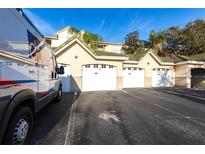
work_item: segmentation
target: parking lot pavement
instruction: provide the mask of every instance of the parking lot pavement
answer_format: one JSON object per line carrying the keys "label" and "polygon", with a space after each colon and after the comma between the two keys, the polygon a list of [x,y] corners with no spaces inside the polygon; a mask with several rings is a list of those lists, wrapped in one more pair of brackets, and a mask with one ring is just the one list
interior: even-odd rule
{"label": "parking lot pavement", "polygon": [[200,103],[204,103],[205,105],[205,89],[189,88],[182,88],[172,87],[168,87],[166,88],[155,88],[155,90],[157,90],[173,94],[186,98],[190,100],[196,101]]}
{"label": "parking lot pavement", "polygon": [[69,117],[70,111],[70,109],[73,103],[77,97],[74,93],[63,93],[63,98],[61,102],[52,102],[50,103],[46,106],[38,113],[36,118],[35,121],[35,125],[32,132],[30,144],[64,144],[65,140],[65,136],[67,129],[67,125]]}
{"label": "parking lot pavement", "polygon": [[71,137],[69,143],[74,144],[205,144],[205,105],[190,101],[186,99],[151,89],[126,89],[125,91],[101,92],[92,92],[82,93],[76,103],[76,108],[73,113],[74,121],[73,137]]}
{"label": "parking lot pavement", "polygon": [[152,89],[126,89],[122,91],[83,92],[82,93],[71,107],[71,103],[66,104],[67,99],[72,99],[68,96],[64,96],[64,103],[58,104],[51,104],[51,107],[47,109],[38,115],[39,120],[36,124],[36,130],[32,136],[36,136],[33,140],[33,144],[104,144],[108,145],[113,144],[205,144],[205,105],[178,96]]}

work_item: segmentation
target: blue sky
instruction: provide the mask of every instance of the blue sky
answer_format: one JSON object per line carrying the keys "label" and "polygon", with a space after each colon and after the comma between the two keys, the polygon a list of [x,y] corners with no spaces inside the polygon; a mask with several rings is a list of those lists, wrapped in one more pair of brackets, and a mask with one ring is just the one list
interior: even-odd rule
{"label": "blue sky", "polygon": [[190,21],[197,19],[205,19],[205,9],[144,9],[83,9],[72,9],[24,9],[25,12],[41,32],[45,35],[54,35],[56,31],[66,26],[71,26],[75,27],[79,29],[85,29],[93,33],[99,34],[103,37],[104,41],[119,42],[123,42],[125,37],[128,33],[136,30],[139,31],[141,39],[148,39],[150,30],[154,29],[158,31],[169,27],[175,25],[182,27],[186,25]]}

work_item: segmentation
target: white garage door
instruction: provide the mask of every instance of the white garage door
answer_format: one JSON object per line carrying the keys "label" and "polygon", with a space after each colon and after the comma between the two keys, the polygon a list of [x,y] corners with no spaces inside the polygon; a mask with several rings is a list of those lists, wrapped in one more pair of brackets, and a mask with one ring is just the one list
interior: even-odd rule
{"label": "white garage door", "polygon": [[129,68],[124,68],[123,71],[123,87],[126,88],[140,87],[144,87],[144,69],[140,68],[135,68],[127,67]]}
{"label": "white garage door", "polygon": [[62,82],[62,88],[63,92],[69,92],[70,90],[70,65],[66,64],[58,63],[59,68],[61,66],[65,67],[64,68],[64,74],[63,75],[59,75],[60,79]]}
{"label": "white garage door", "polygon": [[156,68],[152,70],[152,87],[167,87],[171,86],[171,71],[168,69],[160,68]]}
{"label": "white garage door", "polygon": [[91,64],[93,65],[89,64],[88,65],[84,65],[82,71],[82,90],[85,91],[91,91],[108,90],[116,90],[117,74],[116,67],[111,65]]}

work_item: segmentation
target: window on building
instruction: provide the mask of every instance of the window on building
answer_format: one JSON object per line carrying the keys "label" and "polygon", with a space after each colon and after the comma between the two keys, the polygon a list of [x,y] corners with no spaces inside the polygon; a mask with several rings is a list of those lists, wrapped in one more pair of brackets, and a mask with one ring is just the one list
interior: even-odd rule
{"label": "window on building", "polygon": [[101,68],[106,68],[106,65],[101,65]]}
{"label": "window on building", "polygon": [[85,65],[85,68],[90,68],[90,65]]}
{"label": "window on building", "polygon": [[94,68],[98,68],[98,65],[96,64],[94,64]]}

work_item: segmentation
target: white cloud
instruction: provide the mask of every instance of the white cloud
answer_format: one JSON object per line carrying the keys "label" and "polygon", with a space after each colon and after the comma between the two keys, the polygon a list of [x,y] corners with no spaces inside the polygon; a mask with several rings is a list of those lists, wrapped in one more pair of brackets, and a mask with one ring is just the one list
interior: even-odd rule
{"label": "white cloud", "polygon": [[100,24],[98,29],[101,30],[102,29],[104,25],[106,20],[104,18],[101,22],[101,24]]}
{"label": "white cloud", "polygon": [[142,15],[141,15],[139,10],[138,9],[135,13],[135,16],[132,18],[131,19],[126,26],[122,28],[122,31],[125,32],[131,32],[136,30],[139,31],[149,31],[150,27],[154,21],[154,18],[150,17],[146,18]]}
{"label": "white cloud", "polygon": [[128,29],[131,30],[146,30],[150,25],[153,21],[153,19],[147,19],[145,20],[141,18],[136,17],[136,18],[132,20],[128,26]]}
{"label": "white cloud", "polygon": [[51,24],[50,24],[46,21],[41,18],[33,13],[29,10],[27,9],[23,9],[23,10],[28,17],[39,30],[43,35],[54,35],[55,31],[55,30],[52,26]]}
{"label": "white cloud", "polygon": [[[92,32],[97,34],[101,34],[102,32],[102,30],[105,24],[106,20],[107,19],[103,19],[102,21],[101,19],[101,22],[95,25],[95,27],[93,31]],[[107,32],[107,31],[106,30],[106,32]]]}
{"label": "white cloud", "polygon": [[65,26],[64,22],[64,18],[62,16],[61,19],[61,26],[64,27]]}

